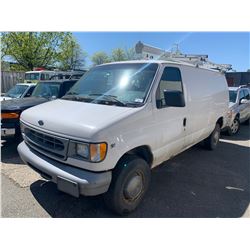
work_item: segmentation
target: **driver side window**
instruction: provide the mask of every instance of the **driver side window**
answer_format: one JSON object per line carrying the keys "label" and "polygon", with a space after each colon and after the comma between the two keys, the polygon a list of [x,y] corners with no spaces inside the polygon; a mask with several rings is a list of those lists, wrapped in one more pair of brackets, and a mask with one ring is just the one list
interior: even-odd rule
{"label": "driver side window", "polygon": [[183,92],[182,82],[181,75],[179,68],[173,67],[166,67],[163,72],[158,88],[157,93],[157,107],[162,108],[166,107],[166,105],[164,97],[164,90],[175,90]]}
{"label": "driver side window", "polygon": [[239,97],[239,103],[243,98],[244,100],[244,94],[243,90],[240,90]]}

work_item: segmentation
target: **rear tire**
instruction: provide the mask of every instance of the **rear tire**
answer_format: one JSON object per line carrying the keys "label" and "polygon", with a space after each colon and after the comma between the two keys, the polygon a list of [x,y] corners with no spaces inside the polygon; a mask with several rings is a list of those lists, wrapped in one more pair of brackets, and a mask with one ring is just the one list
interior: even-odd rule
{"label": "rear tire", "polygon": [[121,159],[120,161],[113,171],[112,180],[111,184],[107,193],[104,194],[104,200],[108,208],[121,215],[127,214],[135,210],[142,200],[149,186],[151,174],[150,168],[146,161],[136,156],[132,155],[128,155]]}
{"label": "rear tire", "polygon": [[207,148],[209,150],[214,150],[216,148],[219,141],[220,135],[220,125],[217,123],[213,131],[210,135],[210,136],[205,139],[204,142],[205,148]]}
{"label": "rear tire", "polygon": [[240,122],[238,117],[235,117],[235,118],[232,123],[231,125],[228,129],[227,134],[231,136],[234,135],[235,135],[239,132],[240,126]]}

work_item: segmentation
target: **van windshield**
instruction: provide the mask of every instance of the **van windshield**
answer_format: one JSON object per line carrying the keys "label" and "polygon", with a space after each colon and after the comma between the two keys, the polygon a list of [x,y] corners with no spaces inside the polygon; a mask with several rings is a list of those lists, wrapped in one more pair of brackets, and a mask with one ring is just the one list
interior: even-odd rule
{"label": "van windshield", "polygon": [[127,106],[130,104],[133,106],[138,106],[142,105],[146,97],[153,79],[156,73],[158,67],[158,63],[122,63],[120,64],[110,64],[98,66],[94,68],[84,75],[70,90],[64,98],[65,99],[70,99],[79,101],[99,103],[109,105],[114,105]]}

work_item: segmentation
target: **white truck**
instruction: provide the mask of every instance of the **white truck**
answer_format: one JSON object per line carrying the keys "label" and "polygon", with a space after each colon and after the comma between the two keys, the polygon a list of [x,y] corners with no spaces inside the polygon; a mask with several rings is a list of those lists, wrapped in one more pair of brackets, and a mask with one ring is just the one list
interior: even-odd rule
{"label": "white truck", "polygon": [[151,169],[181,152],[202,141],[208,149],[213,150],[219,142],[220,130],[224,127],[229,101],[227,82],[223,73],[213,70],[205,69],[184,63],[169,62],[164,60],[140,60],[105,64],[93,68],[80,79],[63,98],[36,106],[25,111],[21,115],[21,128],[24,141],[19,144],[18,151],[23,161],[45,178],[57,184],[58,189],[76,197],[80,195],[89,196],[103,194],[107,205],[117,213],[122,214],[133,211],[142,200],[149,186],[150,181]]}

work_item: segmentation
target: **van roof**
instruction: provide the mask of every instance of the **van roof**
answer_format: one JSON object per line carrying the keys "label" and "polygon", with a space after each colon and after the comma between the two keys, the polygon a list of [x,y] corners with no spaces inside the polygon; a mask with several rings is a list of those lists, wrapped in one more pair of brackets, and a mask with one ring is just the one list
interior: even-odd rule
{"label": "van roof", "polygon": [[[200,69],[207,70],[214,72],[220,73],[222,73],[215,69],[211,69],[207,68],[200,66],[202,67],[196,67],[196,66],[186,62],[182,62],[162,60],[157,60],[154,59],[150,60],[137,60],[123,61],[113,62],[102,64],[103,65],[121,64],[130,63],[150,63],[165,64],[182,65],[191,67]],[[97,65],[100,66],[102,65]]]}
{"label": "van roof", "polygon": [[38,70],[34,71],[28,71],[24,73],[38,73],[42,72],[47,73],[45,72],[54,73],[54,71],[46,70]]}

